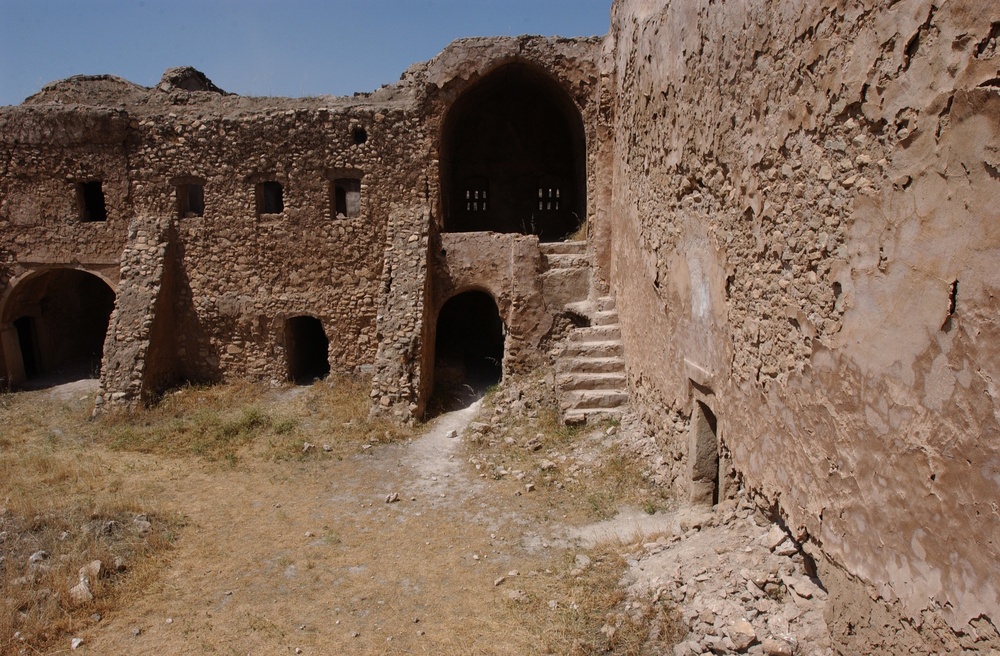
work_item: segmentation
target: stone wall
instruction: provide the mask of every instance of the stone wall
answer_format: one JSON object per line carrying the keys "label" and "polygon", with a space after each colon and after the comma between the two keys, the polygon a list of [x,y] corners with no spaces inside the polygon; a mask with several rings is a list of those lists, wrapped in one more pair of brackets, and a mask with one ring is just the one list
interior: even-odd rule
{"label": "stone wall", "polygon": [[[1000,127],[1000,6],[990,2],[906,0],[892,4],[758,0],[736,3],[619,0],[614,4],[611,39],[617,88],[614,123],[612,286],[617,293],[631,386],[638,405],[663,436],[682,473],[685,450],[677,415],[690,416],[696,398],[718,417],[718,436],[746,486],[758,492],[820,559],[836,592],[829,626],[849,653],[904,652],[917,639],[944,651],[996,643],[995,621],[1000,615],[998,492],[999,453],[995,381],[1000,374],[997,270]],[[878,617],[903,618],[881,626]]]}

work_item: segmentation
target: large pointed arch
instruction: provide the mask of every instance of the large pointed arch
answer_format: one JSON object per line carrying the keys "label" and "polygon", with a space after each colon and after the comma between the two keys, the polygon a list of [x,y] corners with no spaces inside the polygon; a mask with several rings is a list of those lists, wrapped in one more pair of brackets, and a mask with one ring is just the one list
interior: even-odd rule
{"label": "large pointed arch", "polygon": [[444,230],[457,232],[482,231],[535,234],[543,241],[562,241],[576,231],[586,216],[586,143],[582,115],[567,92],[543,70],[526,63],[511,63],[494,70],[461,94],[449,110],[443,125],[440,158]]}

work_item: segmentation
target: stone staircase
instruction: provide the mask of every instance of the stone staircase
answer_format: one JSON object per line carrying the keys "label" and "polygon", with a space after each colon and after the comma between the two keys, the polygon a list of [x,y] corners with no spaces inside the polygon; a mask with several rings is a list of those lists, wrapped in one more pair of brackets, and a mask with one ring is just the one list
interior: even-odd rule
{"label": "stone staircase", "polygon": [[606,296],[596,299],[566,304],[567,309],[589,319],[589,326],[575,328],[570,334],[556,360],[556,387],[559,395],[563,419],[566,424],[577,424],[595,421],[607,417],[620,417],[628,400],[620,326],[614,297]]}
{"label": "stone staircase", "polygon": [[563,307],[589,297],[591,282],[591,268],[589,258],[586,252],[587,241],[569,241],[538,244],[543,258],[545,269],[541,275],[543,294],[549,307]]}

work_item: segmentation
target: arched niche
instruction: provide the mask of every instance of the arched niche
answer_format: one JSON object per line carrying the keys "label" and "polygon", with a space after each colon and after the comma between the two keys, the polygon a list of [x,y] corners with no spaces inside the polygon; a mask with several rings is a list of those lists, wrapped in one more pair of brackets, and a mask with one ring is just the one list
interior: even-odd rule
{"label": "arched niche", "polygon": [[541,241],[563,241],[577,230],[586,216],[586,148],[583,122],[579,111],[569,95],[548,74],[529,64],[513,63],[496,69],[461,94],[449,110],[443,125],[440,160],[444,230],[450,232],[486,231],[537,235]]}

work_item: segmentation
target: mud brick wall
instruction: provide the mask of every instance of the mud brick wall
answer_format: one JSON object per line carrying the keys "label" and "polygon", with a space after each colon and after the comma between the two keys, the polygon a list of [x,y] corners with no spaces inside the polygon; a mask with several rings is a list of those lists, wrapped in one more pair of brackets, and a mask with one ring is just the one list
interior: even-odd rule
{"label": "mud brick wall", "polygon": [[698,399],[718,417],[718,436],[746,485],[777,507],[792,530],[816,553],[834,595],[829,627],[850,653],[902,652],[923,640],[938,650],[995,644],[1000,601],[996,572],[1000,535],[997,508],[1000,454],[995,381],[1000,373],[998,292],[1000,117],[1000,6],[990,2],[809,3],[775,0],[724,3],[620,0],[614,4],[612,35],[616,74],[613,288],[617,291],[630,380],[638,406],[676,440],[668,449],[684,454],[676,413],[692,414]]}

